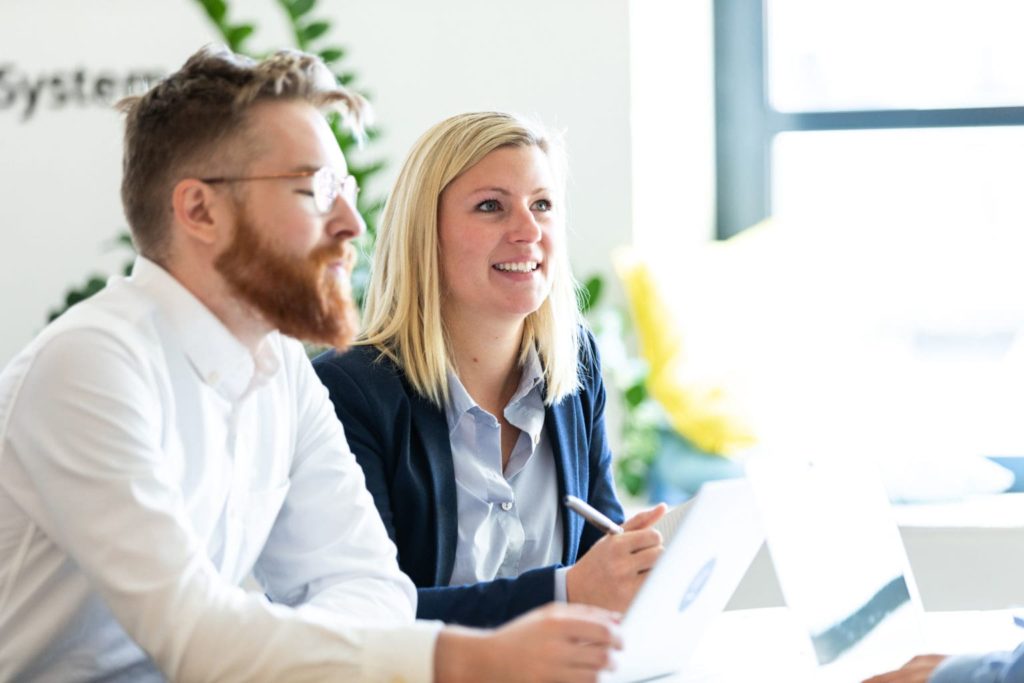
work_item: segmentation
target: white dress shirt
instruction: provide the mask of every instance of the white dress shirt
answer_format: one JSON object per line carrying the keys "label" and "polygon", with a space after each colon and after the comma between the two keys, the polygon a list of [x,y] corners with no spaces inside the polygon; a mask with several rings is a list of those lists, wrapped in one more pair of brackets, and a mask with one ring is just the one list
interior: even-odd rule
{"label": "white dress shirt", "polygon": [[[439,623],[415,623],[415,587],[397,568],[395,547],[389,540],[324,390],[298,342],[273,333],[254,356],[169,273],[140,257],[130,279],[120,278],[46,328],[0,375],[0,680],[80,681],[84,680],[265,681],[292,680],[429,681]],[[238,586],[251,571],[271,600]]]}
{"label": "white dress shirt", "polygon": [[[458,540],[450,585],[462,585],[502,578],[513,578],[528,570],[560,563],[563,555],[562,513],[553,451],[545,426],[545,407],[543,401],[543,372],[537,352],[532,349],[523,370],[519,386],[504,410],[504,417],[521,432],[503,471],[500,426],[498,419],[479,406],[467,392],[455,372],[448,372],[449,399],[446,411],[453,459],[458,511]],[[565,601],[565,568],[555,573],[555,598]]]}

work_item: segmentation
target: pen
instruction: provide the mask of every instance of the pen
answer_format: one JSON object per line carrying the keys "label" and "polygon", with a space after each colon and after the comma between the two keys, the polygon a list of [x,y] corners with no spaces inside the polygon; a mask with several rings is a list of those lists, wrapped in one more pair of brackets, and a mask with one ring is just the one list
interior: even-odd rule
{"label": "pen", "polygon": [[584,501],[572,495],[565,495],[564,500],[565,506],[579,514],[586,520],[602,531],[608,534],[620,534],[624,533],[624,529],[599,511]]}

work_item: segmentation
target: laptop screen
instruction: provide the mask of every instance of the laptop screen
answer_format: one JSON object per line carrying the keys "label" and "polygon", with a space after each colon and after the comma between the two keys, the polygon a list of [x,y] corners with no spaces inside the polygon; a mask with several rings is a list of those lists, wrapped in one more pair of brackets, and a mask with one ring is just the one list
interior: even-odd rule
{"label": "laptop screen", "polygon": [[852,678],[898,666],[917,653],[920,643],[920,605],[902,543],[881,479],[869,465],[861,463],[776,459],[766,456],[748,463],[748,474],[755,493],[769,550],[786,603],[806,629],[821,667],[839,669]]}

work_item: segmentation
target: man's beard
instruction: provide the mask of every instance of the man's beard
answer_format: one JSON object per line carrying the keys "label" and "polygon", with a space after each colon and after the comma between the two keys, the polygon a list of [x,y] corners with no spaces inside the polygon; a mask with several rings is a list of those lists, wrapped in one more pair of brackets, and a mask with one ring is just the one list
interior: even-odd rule
{"label": "man's beard", "polygon": [[[348,276],[355,261],[355,251],[349,243],[340,241],[318,248],[304,257],[284,255],[259,234],[245,209],[239,211],[234,240],[215,262],[215,267],[238,297],[253,307],[270,324],[282,333],[311,343],[328,345],[338,349],[346,349],[356,332],[358,323]],[[339,274],[327,264],[344,260],[346,274]]]}

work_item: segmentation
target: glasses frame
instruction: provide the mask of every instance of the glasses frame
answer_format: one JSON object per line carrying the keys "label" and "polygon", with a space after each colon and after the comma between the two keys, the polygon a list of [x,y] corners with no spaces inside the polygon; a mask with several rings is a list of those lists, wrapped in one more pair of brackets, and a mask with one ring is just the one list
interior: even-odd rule
{"label": "glasses frame", "polygon": [[328,214],[334,207],[339,197],[345,199],[355,211],[359,188],[355,177],[351,174],[341,177],[328,165],[313,170],[256,176],[226,176],[199,178],[200,181],[209,184],[303,178],[313,178],[312,191],[299,191],[303,194],[307,194],[314,199],[314,206],[320,214]]}

